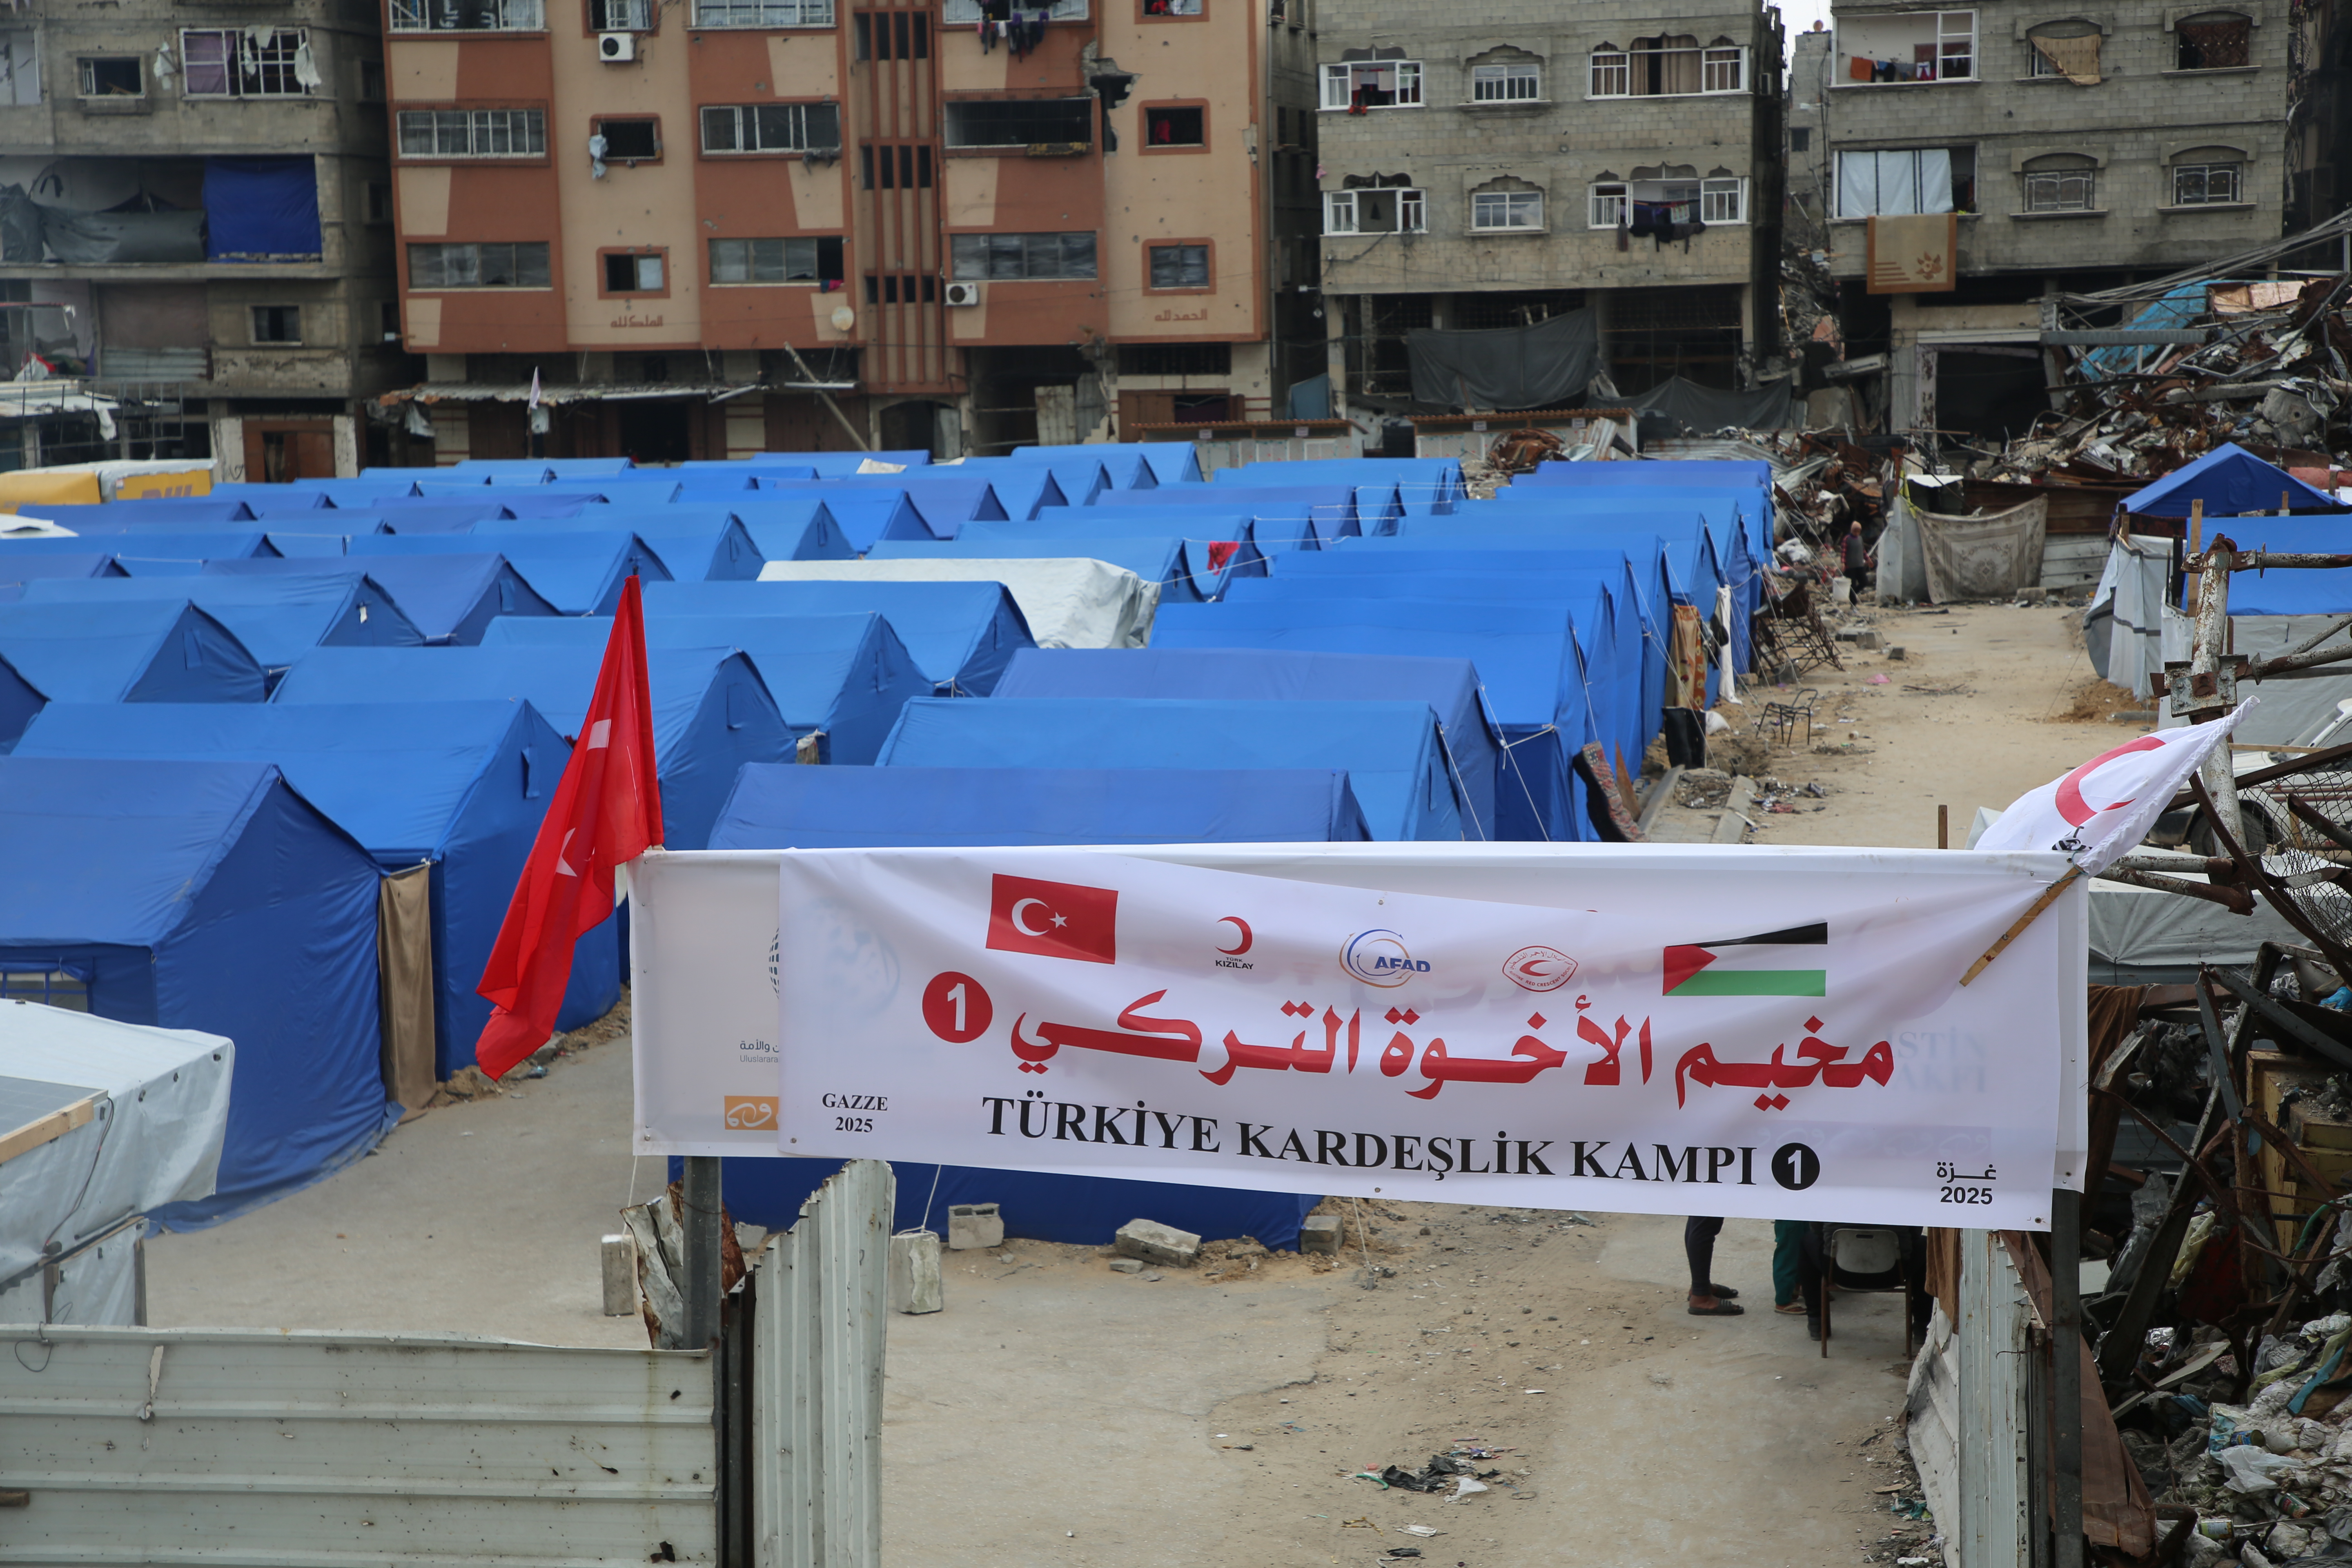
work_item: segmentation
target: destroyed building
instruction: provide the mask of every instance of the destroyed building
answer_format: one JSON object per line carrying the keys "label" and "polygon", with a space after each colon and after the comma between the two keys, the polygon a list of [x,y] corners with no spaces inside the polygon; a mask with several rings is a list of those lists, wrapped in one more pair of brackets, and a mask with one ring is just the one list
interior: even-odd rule
{"label": "destroyed building", "polygon": [[98,9],[53,0],[20,0],[0,22],[0,353],[13,384],[0,390],[0,466],[216,454],[222,479],[349,475],[371,458],[358,403],[411,373],[397,345],[381,45],[376,27],[320,0],[284,0],[258,17],[250,5],[135,0]]}
{"label": "destroyed building", "polygon": [[1322,175],[1322,276],[1334,384],[1370,406],[1532,407],[1581,396],[1584,379],[1437,385],[1426,370],[1416,389],[1408,333],[1564,323],[1539,356],[1604,373],[1623,394],[1635,395],[1676,376],[1722,390],[1750,384],[1755,363],[1777,349],[1782,30],[1775,9],[1697,0],[1626,11],[1615,6],[1432,9],[1402,0],[1323,0],[1317,44]]}
{"label": "destroyed building", "polygon": [[[1262,414],[1297,374],[1320,374],[1307,297],[1297,290],[1312,205],[1307,0],[1251,6],[1217,0],[1063,0],[1017,10],[999,0],[856,5],[828,0],[595,0],[555,22],[544,0],[396,0],[389,37],[405,332],[430,372],[413,395],[437,462],[523,455],[538,420],[548,457],[631,456],[646,463],[866,444],[949,456],[1082,439],[1118,426]],[[1309,359],[1297,371],[1281,345],[1305,336]]]}
{"label": "destroyed building", "polygon": [[2327,31],[2328,7],[2291,7],[2278,0],[2232,0],[2214,9],[2139,3],[2076,13],[2047,4],[1991,4],[1951,11],[1837,4],[1821,111],[1828,148],[1829,270],[1839,285],[1841,322],[1851,360],[1884,354],[1884,374],[1863,383],[1873,421],[1888,432],[1940,430],[1995,437],[2019,434],[2060,377],[2044,297],[2109,289],[2258,247],[2281,236],[2305,151],[2327,146],[2328,126],[2290,135],[2315,79],[2307,58]]}

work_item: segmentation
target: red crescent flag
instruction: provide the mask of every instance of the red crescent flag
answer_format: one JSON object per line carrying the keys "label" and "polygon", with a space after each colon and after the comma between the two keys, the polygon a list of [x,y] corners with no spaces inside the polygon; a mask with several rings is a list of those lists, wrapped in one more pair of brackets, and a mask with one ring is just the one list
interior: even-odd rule
{"label": "red crescent flag", "polygon": [[477,1061],[495,1079],[544,1045],[552,1034],[568,982],[576,940],[613,913],[614,869],[663,841],[664,833],[652,731],[645,637],[638,579],[625,583],[592,700],[477,990],[497,1008],[477,1043]]}

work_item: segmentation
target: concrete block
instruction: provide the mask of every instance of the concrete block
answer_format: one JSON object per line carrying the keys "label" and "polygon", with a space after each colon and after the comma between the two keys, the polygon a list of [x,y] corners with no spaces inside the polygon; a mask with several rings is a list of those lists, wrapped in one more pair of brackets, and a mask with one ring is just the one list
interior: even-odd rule
{"label": "concrete block", "polygon": [[1119,1228],[1115,1237],[1115,1249],[1121,1255],[1148,1262],[1188,1268],[1196,1261],[1202,1240],[1200,1236],[1139,1217]]}
{"label": "concrete block", "polygon": [[996,1247],[1004,1241],[1004,1229],[997,1204],[951,1205],[949,1210],[948,1248],[957,1250]]}
{"label": "concrete block", "polygon": [[1314,1215],[1307,1218],[1301,1226],[1300,1251],[1305,1254],[1338,1254],[1342,1238],[1342,1223],[1338,1215]]}
{"label": "concrete block", "polygon": [[1859,649],[1869,651],[1878,651],[1883,649],[1885,645],[1882,634],[1875,630],[1864,628],[1854,639]]}
{"label": "concrete block", "polygon": [[603,1310],[605,1316],[634,1316],[639,1312],[635,1243],[626,1232],[602,1237],[601,1247]]}
{"label": "concrete block", "polygon": [[894,1311],[911,1315],[940,1311],[944,1305],[939,1236],[926,1231],[891,1237],[888,1261],[889,1308]]}
{"label": "concrete block", "polygon": [[1108,1266],[1112,1271],[1131,1275],[1139,1274],[1146,1265],[1139,1258],[1121,1257],[1111,1259]]}

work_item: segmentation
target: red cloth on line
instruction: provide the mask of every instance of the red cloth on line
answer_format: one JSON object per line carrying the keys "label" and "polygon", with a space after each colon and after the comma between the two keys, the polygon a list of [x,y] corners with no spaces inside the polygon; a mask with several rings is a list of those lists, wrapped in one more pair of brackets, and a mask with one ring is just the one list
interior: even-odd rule
{"label": "red cloth on line", "polygon": [[552,1034],[568,982],[576,940],[613,913],[614,869],[663,841],[664,833],[654,748],[640,588],[635,575],[625,585],[590,706],[549,810],[542,821],[478,990],[497,1008],[478,1041],[477,1060],[483,1071],[496,1079],[543,1046]]}
{"label": "red cloth on line", "polygon": [[1215,541],[1208,543],[1208,561],[1212,571],[1223,571],[1237,552],[1239,541]]}

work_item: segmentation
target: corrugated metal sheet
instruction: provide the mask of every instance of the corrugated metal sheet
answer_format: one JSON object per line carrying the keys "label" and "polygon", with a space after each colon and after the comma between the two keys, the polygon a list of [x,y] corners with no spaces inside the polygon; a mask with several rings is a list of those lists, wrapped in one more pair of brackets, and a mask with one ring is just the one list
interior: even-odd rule
{"label": "corrugated metal sheet", "polygon": [[751,1448],[753,1528],[758,1568],[880,1568],[880,1443],[888,1235],[893,1205],[892,1171],[881,1161],[853,1161],[812,1196],[791,1232],[771,1237],[757,1260]]}
{"label": "corrugated metal sheet", "polygon": [[211,1568],[502,1563],[559,1568],[604,1563],[716,1563],[714,1381],[708,1354],[542,1347],[460,1337],[53,1327],[13,1331],[15,1354],[0,1358],[0,1489],[25,1489],[31,1500],[0,1525],[0,1564],[203,1563]]}
{"label": "corrugated metal sheet", "polygon": [[2022,1283],[2002,1246],[1990,1231],[1963,1230],[1958,1323],[1947,1324],[1940,1312],[1912,1379],[1908,1427],[1913,1458],[1944,1541],[1948,1568],[2015,1568],[2031,1562],[2027,1384],[2031,1310]]}

